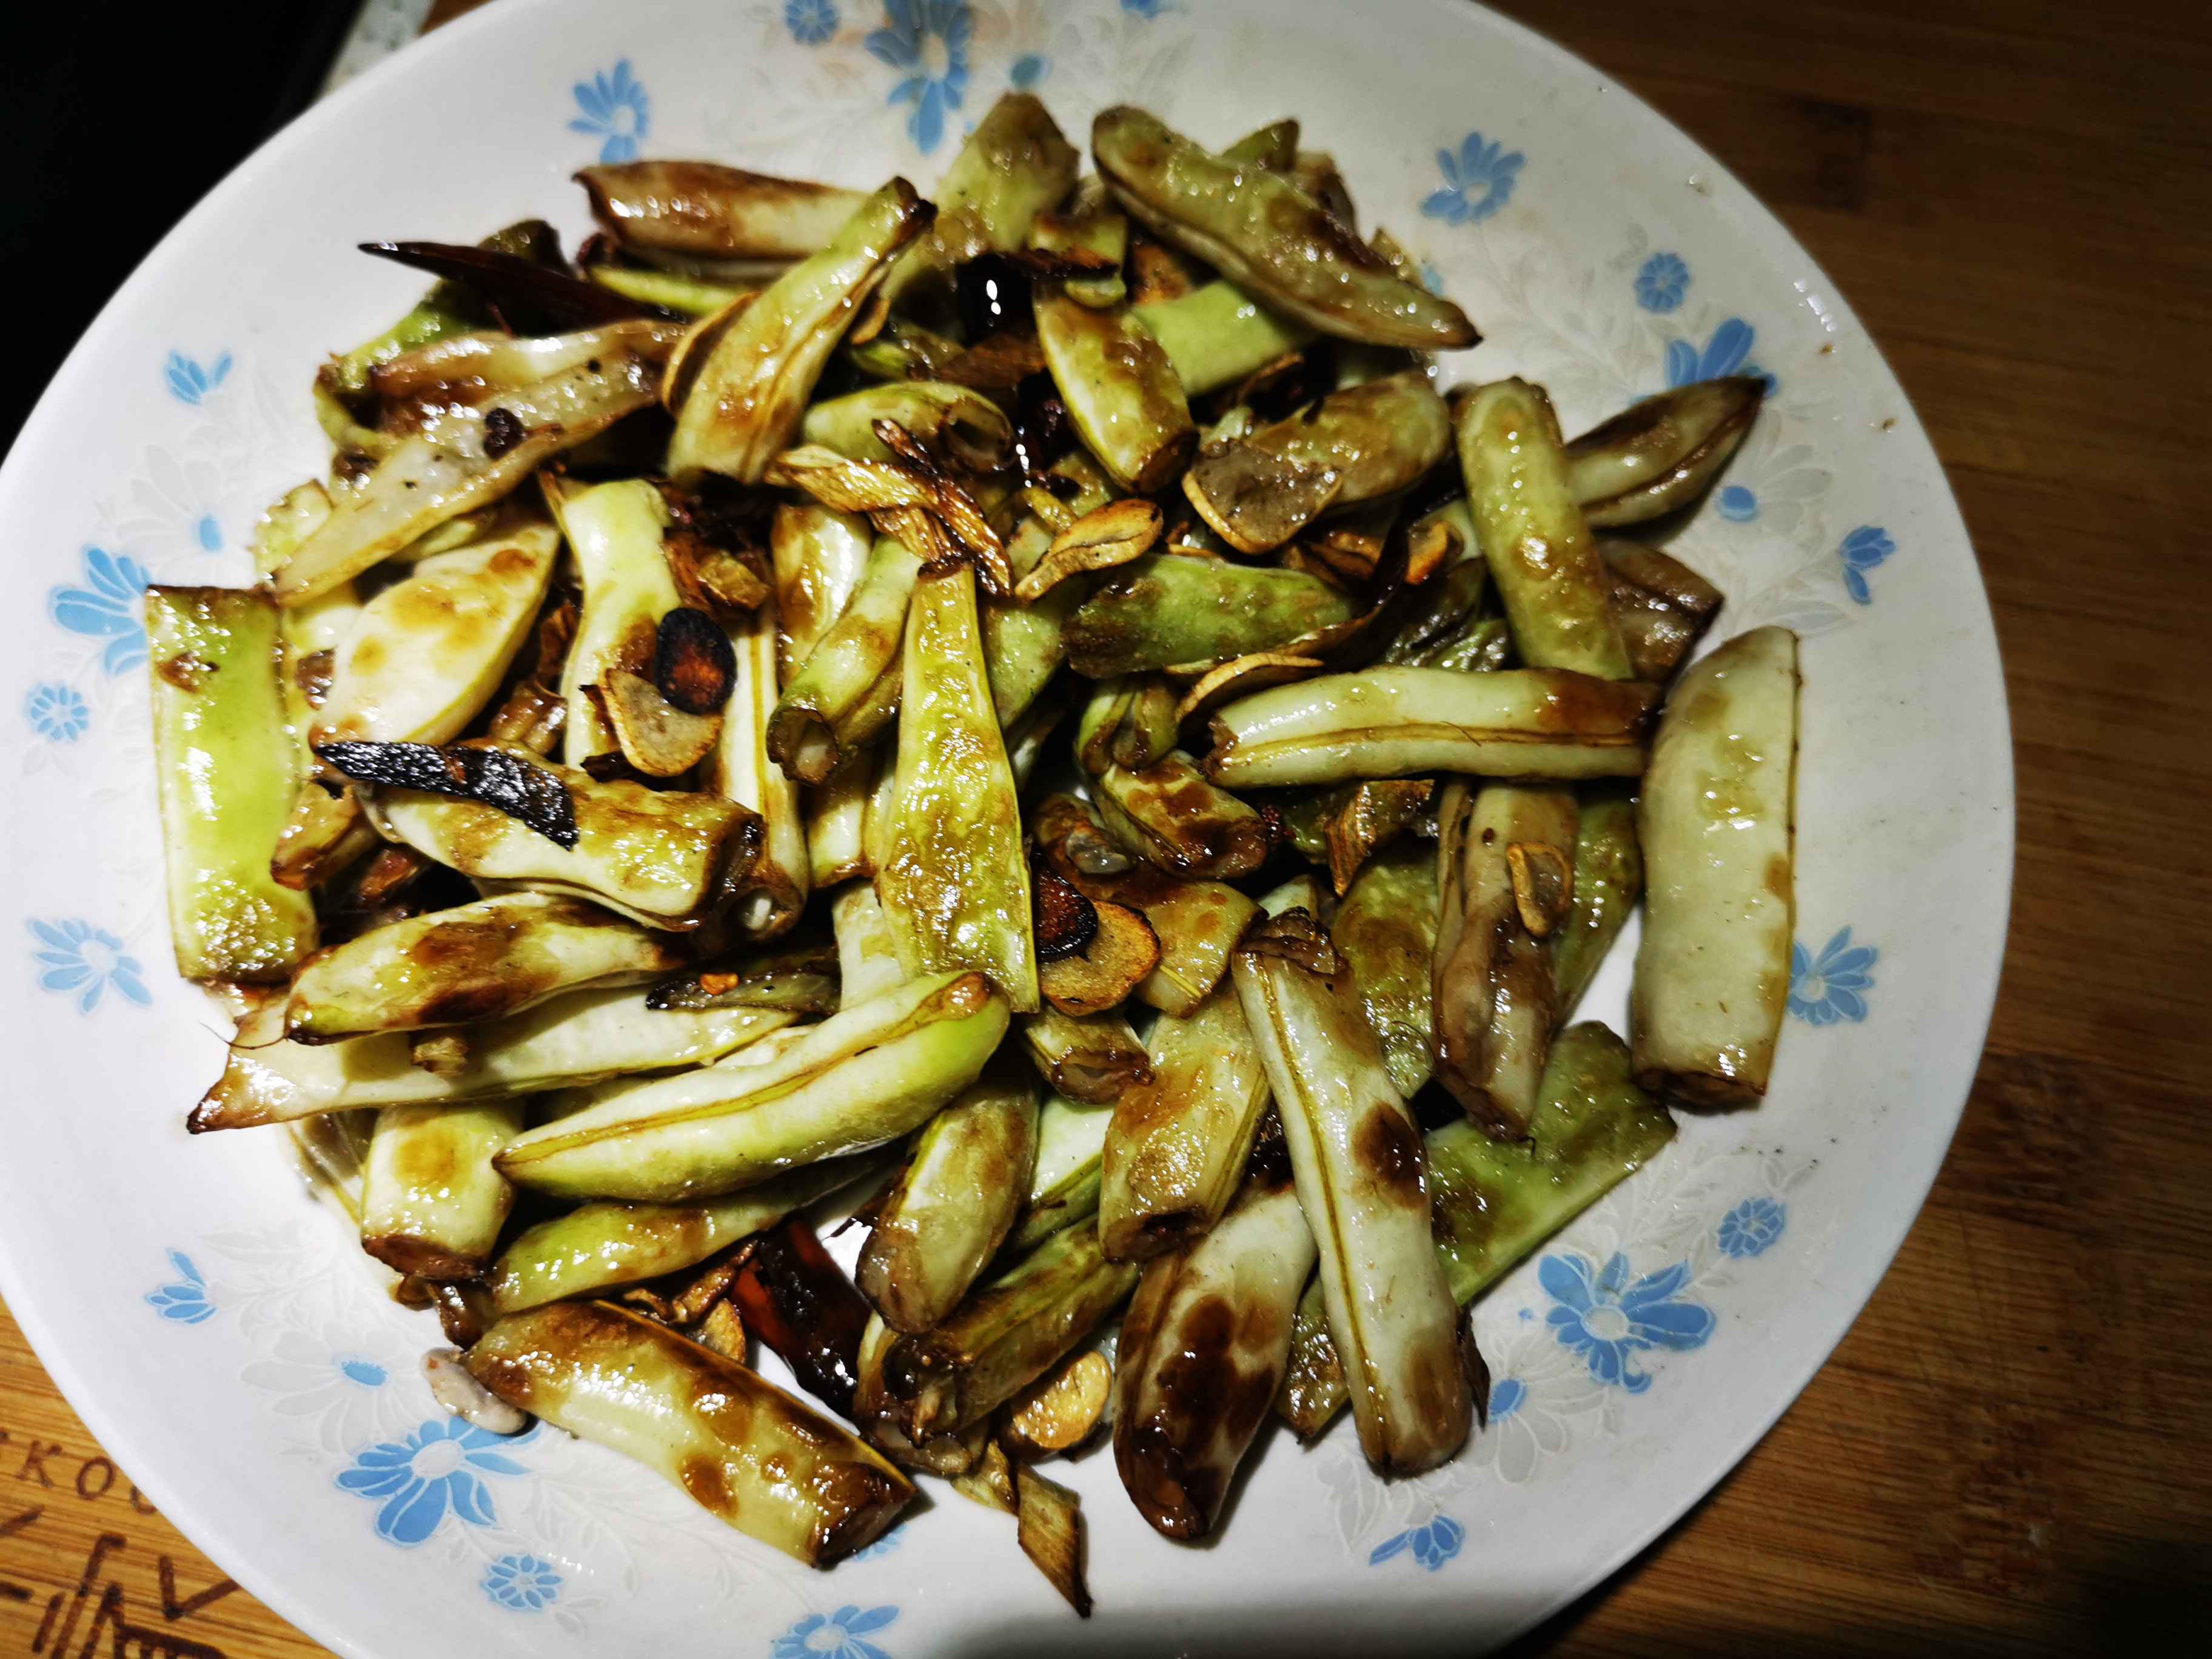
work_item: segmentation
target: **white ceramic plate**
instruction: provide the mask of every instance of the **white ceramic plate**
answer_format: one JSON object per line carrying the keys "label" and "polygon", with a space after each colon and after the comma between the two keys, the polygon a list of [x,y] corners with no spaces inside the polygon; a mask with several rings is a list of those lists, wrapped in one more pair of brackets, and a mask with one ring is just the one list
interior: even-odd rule
{"label": "white ceramic plate", "polygon": [[[0,475],[7,718],[22,767],[9,800],[12,1104],[0,1167],[0,1263],[8,1301],[90,1428],[165,1511],[244,1584],[317,1638],[350,1656],[686,1652],[904,1659],[950,1652],[1325,1650],[1383,1635],[1394,1651],[1500,1640],[1593,1583],[1679,1515],[1751,1445],[1820,1364],[1886,1267],[1941,1160],[1981,1046],[2005,925],[2012,825],[2007,719],[1988,611],[1963,528],[1923,432],[1871,343],[1818,269],[1741,187],[1666,122],[1585,65],[1474,7],[1407,0],[1338,8],[1316,0],[660,0],[657,4],[506,0],[404,53],[307,115],[221,186],[149,259],[70,358]],[[415,1368],[433,1328],[384,1300],[349,1240],[303,1197],[274,1136],[185,1137],[182,1114],[219,1066],[216,1021],[167,965],[136,591],[147,581],[240,581],[258,508],[325,462],[306,395],[311,368],[404,309],[421,280],[351,251],[370,237],[470,238],[526,213],[584,228],[574,167],[638,152],[705,155],[866,185],[904,171],[927,188],[975,117],[1009,84],[1036,88],[1073,135],[1105,104],[1132,98],[1215,143],[1289,112],[1339,157],[1367,222],[1392,228],[1488,336],[1449,377],[1522,373],[1551,386],[1571,431],[1672,381],[1757,367],[1778,384],[1753,434],[1676,550],[1727,590],[1723,631],[1784,621],[1805,635],[1797,976],[1771,1099],[1758,1112],[1688,1121],[1676,1146],[1487,1297],[1478,1326],[1494,1377],[1489,1428],[1445,1471],[1388,1487],[1368,1476],[1344,1427],[1310,1451],[1273,1435],[1215,1547],[1178,1550],[1144,1528],[1101,1456],[1079,1463],[1099,1616],[1081,1628],[1016,1553],[1007,1522],[946,1496],[834,1574],[812,1574],[721,1528],[636,1466],[545,1431],[502,1449],[453,1432]],[[1620,949],[1590,1005],[1619,1023],[1628,951]]]}

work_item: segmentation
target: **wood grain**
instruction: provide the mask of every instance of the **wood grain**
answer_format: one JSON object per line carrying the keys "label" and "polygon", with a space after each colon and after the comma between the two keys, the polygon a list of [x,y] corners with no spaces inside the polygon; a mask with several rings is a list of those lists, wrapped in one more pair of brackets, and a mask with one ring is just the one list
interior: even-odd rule
{"label": "wood grain", "polygon": [[[2203,5],[2021,4],[2018,0],[1503,0],[1503,9],[1603,67],[1686,129],[1771,204],[1851,298],[1925,419],[1976,538],[2005,657],[2018,763],[2020,850],[2011,939],[1988,1050],[1949,1162],[1895,1266],[1825,1370],[1752,1455],[1660,1544],[1516,1650],[1574,1656],[2138,1653],[2155,1633],[2202,1627],[2212,1564],[2212,879],[2202,815],[2212,808],[2204,669],[2212,629],[2212,469],[2194,425],[2212,381],[2204,313],[2212,289],[2212,29]],[[184,1644],[146,1650],[295,1659],[317,1651],[227,1581],[131,1495],[0,1316],[0,1653],[58,1651],[59,1621],[75,1607],[71,1654],[102,1613]]]}

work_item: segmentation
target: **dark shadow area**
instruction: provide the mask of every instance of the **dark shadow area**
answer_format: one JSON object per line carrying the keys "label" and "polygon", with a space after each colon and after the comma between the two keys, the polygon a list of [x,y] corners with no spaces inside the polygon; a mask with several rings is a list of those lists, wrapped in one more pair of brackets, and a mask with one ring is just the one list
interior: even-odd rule
{"label": "dark shadow area", "polygon": [[21,303],[34,297],[38,325],[15,332],[10,372],[0,384],[0,453],[5,450],[65,354],[147,252],[225,173],[313,99],[356,8],[356,0],[227,0],[219,7],[57,5],[27,0],[0,7],[0,151],[9,158],[9,185],[0,195],[0,263],[14,275]]}

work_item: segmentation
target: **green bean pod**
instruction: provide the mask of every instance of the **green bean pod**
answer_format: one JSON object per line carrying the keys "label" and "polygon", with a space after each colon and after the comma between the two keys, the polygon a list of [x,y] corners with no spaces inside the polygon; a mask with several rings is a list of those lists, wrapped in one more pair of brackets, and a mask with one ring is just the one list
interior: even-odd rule
{"label": "green bean pod", "polygon": [[465,1105],[395,1105],[378,1111],[364,1169],[360,1235],[366,1251],[398,1272],[426,1279],[473,1279],[483,1276],[513,1203],[513,1188],[493,1167],[492,1158],[523,1127],[523,1103],[505,1101]]}

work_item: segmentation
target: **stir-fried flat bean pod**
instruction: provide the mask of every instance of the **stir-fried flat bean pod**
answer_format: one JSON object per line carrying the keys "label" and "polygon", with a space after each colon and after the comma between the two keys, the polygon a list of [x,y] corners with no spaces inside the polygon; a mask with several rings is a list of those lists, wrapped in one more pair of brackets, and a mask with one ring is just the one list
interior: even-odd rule
{"label": "stir-fried flat bean pod", "polygon": [[571,896],[517,891],[376,928],[319,953],[299,970],[287,1004],[286,1032],[294,1042],[320,1043],[374,1033],[472,1023],[519,1012],[562,992],[589,985],[630,982],[671,970],[681,959],[673,945],[595,905]]}
{"label": "stir-fried flat bean pod", "polygon": [[[409,575],[369,600],[333,654],[326,690],[307,727],[310,743],[360,739],[441,744],[458,737],[496,690],[536,620],[554,565],[559,538],[551,526],[529,525],[484,544],[422,560]],[[301,787],[278,847],[272,869],[285,885],[312,885],[329,867],[331,854],[360,817],[357,800],[349,791],[335,795],[312,780]]]}
{"label": "stir-fried flat bean pod", "polygon": [[823,783],[845,757],[878,735],[896,714],[902,678],[901,658],[908,611],[921,568],[921,559],[902,541],[887,537],[876,540],[852,598],[783,691],[768,728],[769,753],[794,778],[808,783]]}
{"label": "stir-fried flat bean pod", "polygon": [[1797,637],[1786,629],[1768,626],[1734,638],[1691,666],[1668,702],[1638,803],[1638,830],[1646,871],[1645,920],[1632,993],[1631,1021],[1637,1079],[1646,1088],[1702,1106],[1753,1105],[1764,1096],[1789,990],[1794,918],[1794,824],[1798,685]]}
{"label": "stir-fried flat bean pod", "polygon": [[1134,676],[1118,676],[1093,682],[1079,711],[1074,744],[1075,759],[1085,771],[1096,777],[1114,763],[1114,747],[1123,722],[1133,707],[1141,682]]}
{"label": "stir-fried flat bean pod", "polygon": [[1632,669],[1609,602],[1611,581],[1573,492],[1553,408],[1540,390],[1516,379],[1481,386],[1459,406],[1456,417],[1459,454],[1478,543],[1498,587],[1521,659],[1531,667],[1567,669],[1613,680],[1628,678]]}
{"label": "stir-fried flat bean pod", "polygon": [[246,1017],[231,1048],[224,1073],[190,1116],[192,1132],[250,1127],[344,1110],[399,1103],[482,1099],[592,1081],[614,1075],[666,1070],[706,1063],[790,1024],[794,1016],[781,1011],[738,1008],[681,1012],[654,1011],[635,988],[587,991],[558,998],[520,1014],[471,1028],[467,1059],[459,1069],[441,1077],[412,1064],[406,1035],[395,1032],[313,1047],[284,1041],[285,1004],[281,999]]}
{"label": "stir-fried flat bean pod", "polygon": [[893,750],[879,749],[848,756],[822,784],[808,787],[804,796],[806,838],[811,888],[819,891],[874,872],[866,844],[866,830],[870,797],[880,781],[886,787],[895,771]]}
{"label": "stir-fried flat bean pod", "polygon": [[[493,319],[483,300],[466,285],[447,278],[432,284],[417,304],[389,329],[325,365],[317,376],[317,392],[330,389],[349,398],[358,397],[367,387],[374,368],[390,359],[444,337],[487,326]],[[558,238],[549,224],[539,219],[525,219],[494,233],[478,244],[480,247],[550,264],[559,264]]]}
{"label": "stir-fried flat bean pod", "polygon": [[[1498,1142],[1472,1123],[1456,1121],[1429,1133],[1423,1151],[1437,1257],[1452,1296],[1463,1305],[1475,1298],[1571,1219],[1661,1152],[1674,1135],[1674,1120],[1631,1079],[1627,1045],[1601,1024],[1583,1024],[1560,1032],[1546,1069],[1542,1100],[1523,1142]],[[1316,1286],[1299,1305],[1291,1364],[1276,1408],[1303,1440],[1316,1437],[1349,1401],[1344,1376]]]}
{"label": "stir-fried flat bean pod", "polygon": [[1139,678],[1136,693],[1115,738],[1111,752],[1114,764],[1133,772],[1143,772],[1163,764],[1176,750],[1181,725],[1181,699],[1176,683],[1166,676],[1155,674]]}
{"label": "stir-fried flat bean pod", "polygon": [[730,1291],[748,1330],[787,1363],[803,1388],[846,1417],[853,1417],[860,1345],[871,1317],[867,1304],[810,1228],[796,1218],[785,1221],[746,1248],[744,1262]]}
{"label": "stir-fried flat bean pod", "polygon": [[864,1329],[859,1349],[853,1418],[865,1437],[896,1463],[953,1480],[957,1486],[988,1452],[996,1453],[1000,1464],[1006,1461],[992,1436],[992,1425],[988,1419],[959,1431],[927,1437],[919,1442],[910,1439],[894,1420],[892,1402],[884,1380],[883,1360],[900,1334],[887,1326],[879,1316],[872,1316]]}
{"label": "stir-fried flat bean pod", "polygon": [[1291,1185],[1255,1179],[1215,1228],[1149,1266],[1125,1315],[1116,1355],[1114,1444],[1116,1464],[1125,1487],[1146,1520],[1165,1536],[1187,1541],[1205,1535],[1217,1521],[1236,1469],[1264,1419],[1285,1371],[1299,1297],[1316,1258],[1314,1241]]}
{"label": "stir-fried flat bean pod", "polygon": [[1211,784],[1189,756],[1176,750],[1146,770],[1132,770],[1109,764],[1095,780],[1094,802],[1109,832],[1148,863],[1173,875],[1206,879],[1237,878],[1259,869],[1271,852],[1273,840],[1267,823],[1254,807]]}
{"label": "stir-fried flat bean pod", "polygon": [[153,586],[146,592],[146,627],[171,930],[179,972],[189,980],[281,981],[315,947],[317,921],[308,897],[275,881],[269,867],[297,783],[298,750],[287,736],[284,703],[278,687],[279,620],[276,605],[260,590]]}
{"label": "stir-fried flat bean pod", "polygon": [[1025,1254],[1061,1231],[1095,1216],[1101,1195],[1103,1146],[1114,1114],[1106,1107],[1085,1104],[1056,1094],[1048,1096],[1040,1108],[1036,1163],[1030,1194],[1004,1248],[1009,1255]]}
{"label": "stir-fried flat bean pod", "polygon": [[1374,501],[1405,490],[1436,465],[1451,448],[1450,414],[1424,373],[1410,370],[1331,392],[1318,404],[1202,453],[1183,478],[1183,492],[1208,523],[1237,550],[1254,555],[1281,546],[1324,512]]}
{"label": "stir-fried flat bean pod", "polygon": [[1117,572],[1068,619],[1066,634],[1070,665],[1087,678],[1141,672],[1185,664],[1206,664],[1272,649],[1316,629],[1352,620],[1358,608],[1346,594],[1316,577],[1277,568],[1170,554],[1152,554]]}
{"label": "stir-fried flat bean pod", "polygon": [[1006,1028],[1006,1004],[979,974],[939,975],[911,982],[825,1020],[765,1066],[730,1070],[726,1079],[680,1076],[657,1082],[521,1136],[501,1155],[500,1167],[516,1183],[560,1196],[675,1201],[738,1191],[807,1163],[872,1149],[917,1127],[975,1079]]}
{"label": "stir-fried flat bean pod", "polygon": [[1012,443],[1012,428],[1005,412],[984,395],[966,386],[921,380],[885,383],[814,404],[805,411],[799,434],[805,443],[823,445],[856,459],[883,460],[895,459],[895,453],[875,432],[876,422],[890,420],[951,465],[969,471],[989,471],[1004,463]]}
{"label": "stir-fried flat bean pod", "polygon": [[492,1158],[523,1126],[523,1105],[519,1100],[467,1105],[394,1105],[379,1110],[364,1170],[361,1229],[363,1249],[397,1271],[430,1279],[477,1279],[483,1274],[513,1202],[513,1188],[492,1168]]}
{"label": "stir-fried flat bean pod", "polygon": [[1164,240],[1212,264],[1253,297],[1319,332],[1352,340],[1420,349],[1457,349],[1475,344],[1478,334],[1460,308],[1399,276],[1340,220],[1290,180],[1256,165],[1240,165],[1204,150],[1144,112],[1125,105],[1101,112],[1092,128],[1092,153],[1099,172],[1133,216]]}
{"label": "stir-fried flat bean pod", "polygon": [[503,1316],[555,1301],[617,1289],[688,1269],[884,1165],[879,1158],[825,1162],[799,1170],[732,1196],[693,1205],[587,1203],[522,1231],[502,1250],[488,1277],[497,1311]]}
{"label": "stir-fried flat bean pod", "polygon": [[776,1389],[753,1372],[641,1316],[601,1303],[555,1304],[500,1320],[465,1356],[470,1373],[500,1398],[579,1436],[611,1447],[653,1468],[727,1523],[810,1565],[829,1567],[880,1534],[914,1494],[912,1484],[884,1458],[838,1424]]}
{"label": "stir-fried flat bean pod", "polygon": [[1572,896],[1577,804],[1571,790],[1496,783],[1479,790],[1456,780],[1446,788],[1440,808],[1437,925],[1432,969],[1432,1042],[1437,1076],[1474,1119],[1502,1138],[1520,1139],[1537,1104],[1543,1067],[1558,1013],[1550,937],[1565,920]]}
{"label": "stir-fried flat bean pod", "polygon": [[996,1067],[922,1128],[909,1162],[880,1207],[854,1273],[860,1291],[894,1329],[908,1333],[930,1329],[950,1314],[998,1251],[1028,1193],[1036,1160],[1038,1107],[1036,1082],[1018,1066]]}
{"label": "stir-fried flat bean pod", "polygon": [[991,252],[1009,253],[1024,246],[1037,215],[1063,202],[1075,184],[1081,155],[1066,140],[1041,101],[1025,92],[1004,94],[977,124],[933,192],[939,217],[925,237],[892,270],[855,332],[863,342],[873,337],[891,306],[908,291],[942,283],[953,265]]}
{"label": "stir-fried flat bean pod", "polygon": [[647,992],[647,1006],[658,1010],[693,1010],[723,1007],[775,1008],[801,1015],[823,1016],[838,1011],[840,991],[836,947],[825,934],[793,937],[661,981]]}
{"label": "stir-fried flat bean pod", "polygon": [[1330,927],[1331,940],[1351,971],[1354,990],[1395,1086],[1410,1101],[1430,1079],[1433,1072],[1431,962],[1437,939],[1437,887],[1436,859],[1425,847],[1407,846],[1391,849],[1370,861],[1346,893]]}
{"label": "stir-fried flat bean pod", "polygon": [[778,635],[776,607],[770,601],[727,635],[738,668],[724,710],[720,741],[709,762],[709,777],[715,791],[758,815],[763,826],[760,854],[746,877],[735,914],[740,927],[751,937],[764,938],[782,934],[799,921],[811,890],[811,867],[805,815],[799,785],[772,759],[768,748],[769,725],[778,702],[776,658]]}
{"label": "stir-fried flat bean pod", "polygon": [[903,983],[907,976],[898,960],[896,940],[872,882],[859,882],[842,890],[831,904],[833,929],[838,950],[842,1010],[857,1007]]}
{"label": "stir-fried flat bean pod", "polygon": [[585,167],[575,177],[589,195],[592,214],[623,246],[728,260],[797,260],[825,247],[867,199],[862,192],[698,161],[641,161]]}
{"label": "stir-fried flat bean pod", "polygon": [[661,546],[670,520],[659,491],[644,480],[625,480],[580,489],[550,480],[546,488],[581,580],[583,596],[576,632],[562,671],[562,690],[568,707],[563,732],[563,757],[570,766],[617,749],[617,739],[589,690],[601,685],[613,671],[651,674],[660,619],[683,604]]}
{"label": "stir-fried flat bean pod", "polygon": [[1431,1235],[1419,1129],[1386,1071],[1343,969],[1325,974],[1307,964],[1316,946],[1334,956],[1310,912],[1291,908],[1259,925],[1239,947],[1231,970],[1279,1109],[1302,1212],[1315,1237],[1329,1328],[1347,1368],[1362,1451],[1378,1473],[1410,1475],[1437,1466],[1460,1449],[1473,1421],[1470,1376],[1455,1305],[1437,1262]]}
{"label": "stir-fried flat bean pod", "polygon": [[1161,945],[1159,963],[1137,989],[1139,999],[1166,1012],[1188,1015],[1211,993],[1227,972],[1231,950],[1258,908],[1251,899],[1223,882],[1181,880],[1152,868],[1140,868],[1108,836],[1087,807],[1072,796],[1058,795],[1042,803],[1033,817],[1033,834],[1057,872],[1095,902],[1121,903],[1142,913]]}
{"label": "stir-fried flat bean pod", "polygon": [[379,831],[470,876],[585,896],[649,927],[683,931],[697,926],[730,879],[741,879],[757,848],[758,819],[738,804],[701,793],[654,790],[628,781],[599,782],[578,769],[548,769],[570,796],[574,818],[576,843],[567,848],[492,806],[411,789],[378,787],[364,790],[368,815]]}
{"label": "stir-fried flat bean pod", "polygon": [[1127,308],[1103,309],[1083,303],[1054,284],[1040,284],[1034,301],[1038,342],[1069,415],[1089,449],[1120,487],[1141,494],[1152,494],[1167,485],[1188,460],[1197,438],[1184,390],[1164,349],[1153,336],[1131,321]]}
{"label": "stir-fried flat bean pod", "polygon": [[1194,398],[1240,383],[1261,368],[1311,342],[1312,330],[1272,312],[1231,283],[1213,281],[1177,298],[1137,305],[1130,317],[1158,340],[1188,396]]}
{"label": "stir-fried flat bean pod", "polygon": [[1612,605],[1637,678],[1663,684],[1668,681],[1711,623],[1722,603],[1721,592],[1667,553],[1636,542],[1606,538],[1600,542],[1601,552],[1612,578]]}
{"label": "stir-fried flat bean pod", "polygon": [[924,574],[915,587],[908,617],[896,789],[875,884],[910,974],[975,968],[990,975],[1018,1013],[1038,1007],[1036,957],[1030,928],[1030,894],[1017,794],[987,681],[972,570],[957,568],[942,574]]}
{"label": "stir-fried flat bean pod", "polygon": [[1080,1224],[1064,1228],[998,1279],[972,1294],[955,1312],[929,1331],[899,1336],[884,1358],[884,1378],[894,1419],[913,1439],[957,1431],[983,1419],[1083,1340],[1125,1300],[1136,1282],[1138,1268],[1105,1260],[1094,1227]]}
{"label": "stir-fried flat bean pod", "polygon": [[404,549],[446,521],[505,496],[545,461],[653,403],[659,364],[674,343],[667,325],[632,323],[592,331],[601,337],[592,356],[546,379],[503,395],[489,407],[455,406],[437,415],[390,450],[358,491],[342,498],[328,522],[305,540],[272,579],[276,598],[287,606],[307,602]]}
{"label": "stir-fried flat bean pod", "polygon": [[[883,279],[895,256],[926,228],[933,214],[903,179],[896,179],[861,203],[824,247],[785,273],[721,328],[682,398],[668,454],[669,471],[681,480],[714,471],[749,483],[758,483],[774,458],[791,444],[815,384],[859,307]],[[709,319],[697,326],[715,331],[718,319]]]}
{"label": "stir-fried flat bean pod", "polygon": [[1038,1071],[1054,1090],[1076,1100],[1094,1103],[1112,1102],[1132,1085],[1150,1083],[1153,1073],[1146,1050],[1121,1012],[1113,1012],[1078,1018],[1047,1007],[1017,1022],[1022,1040]]}
{"label": "stir-fried flat bean pod", "polygon": [[1632,682],[1610,682],[1566,671],[1531,669],[1474,674],[1435,668],[1380,666],[1265,690],[1224,707],[1214,716],[1215,748],[1205,757],[1205,770],[1214,781],[1230,788],[1320,784],[1449,770],[1505,777],[1573,778],[1636,775],[1645,767],[1644,733],[1654,700],[1653,688]]}
{"label": "stir-fried flat bean pod", "polygon": [[1587,785],[1580,793],[1574,860],[1573,905],[1552,941],[1558,1017],[1569,1019],[1643,893],[1644,868],[1636,827],[1636,804],[1633,795],[1621,785]]}
{"label": "stir-fried flat bean pod", "polygon": [[1280,173],[1291,173],[1297,161],[1301,125],[1296,118],[1285,118],[1257,128],[1219,153],[1223,161],[1237,164],[1249,163]]}
{"label": "stir-fried flat bean pod", "polygon": [[1732,457],[1758,413],[1767,384],[1760,375],[1741,375],[1691,384],[1641,400],[1565,446],[1569,486],[1592,527],[1611,527],[1641,522],[1679,509],[1696,499]]}
{"label": "stir-fried flat bean pod", "polygon": [[583,273],[588,280],[639,303],[696,319],[711,316],[757,291],[759,284],[718,282],[699,276],[644,267],[602,264],[587,267]]}
{"label": "stir-fried flat bean pod", "polygon": [[1375,851],[1412,826],[1429,805],[1435,784],[1428,779],[1369,780],[1310,796],[1285,816],[1297,838],[1300,852],[1328,866],[1334,890],[1340,896],[1348,891],[1358,874]]}
{"label": "stir-fried flat bean pod", "polygon": [[848,604],[863,577],[875,537],[863,516],[842,513],[810,501],[779,505],[772,521],[770,538],[780,629],[778,662],[779,686],[788,686]]}
{"label": "stir-fried flat bean pod", "polygon": [[1188,1017],[1161,1014],[1148,1036],[1152,1079],[1124,1090],[1116,1103],[1103,1149],[1098,1224],[1103,1249],[1113,1260],[1140,1261],[1177,1248],[1215,1224],[1236,1193],[1271,1097],[1261,1057],[1233,988],[1223,984]]}
{"label": "stir-fried flat bean pod", "polygon": [[1031,229],[1029,246],[1041,252],[1097,263],[1096,273],[1066,277],[1065,286],[1069,296],[1096,309],[1121,306],[1127,297],[1123,270],[1129,240],[1127,219],[1114,208],[1102,184],[1094,178],[1085,181],[1064,210],[1040,213]]}

